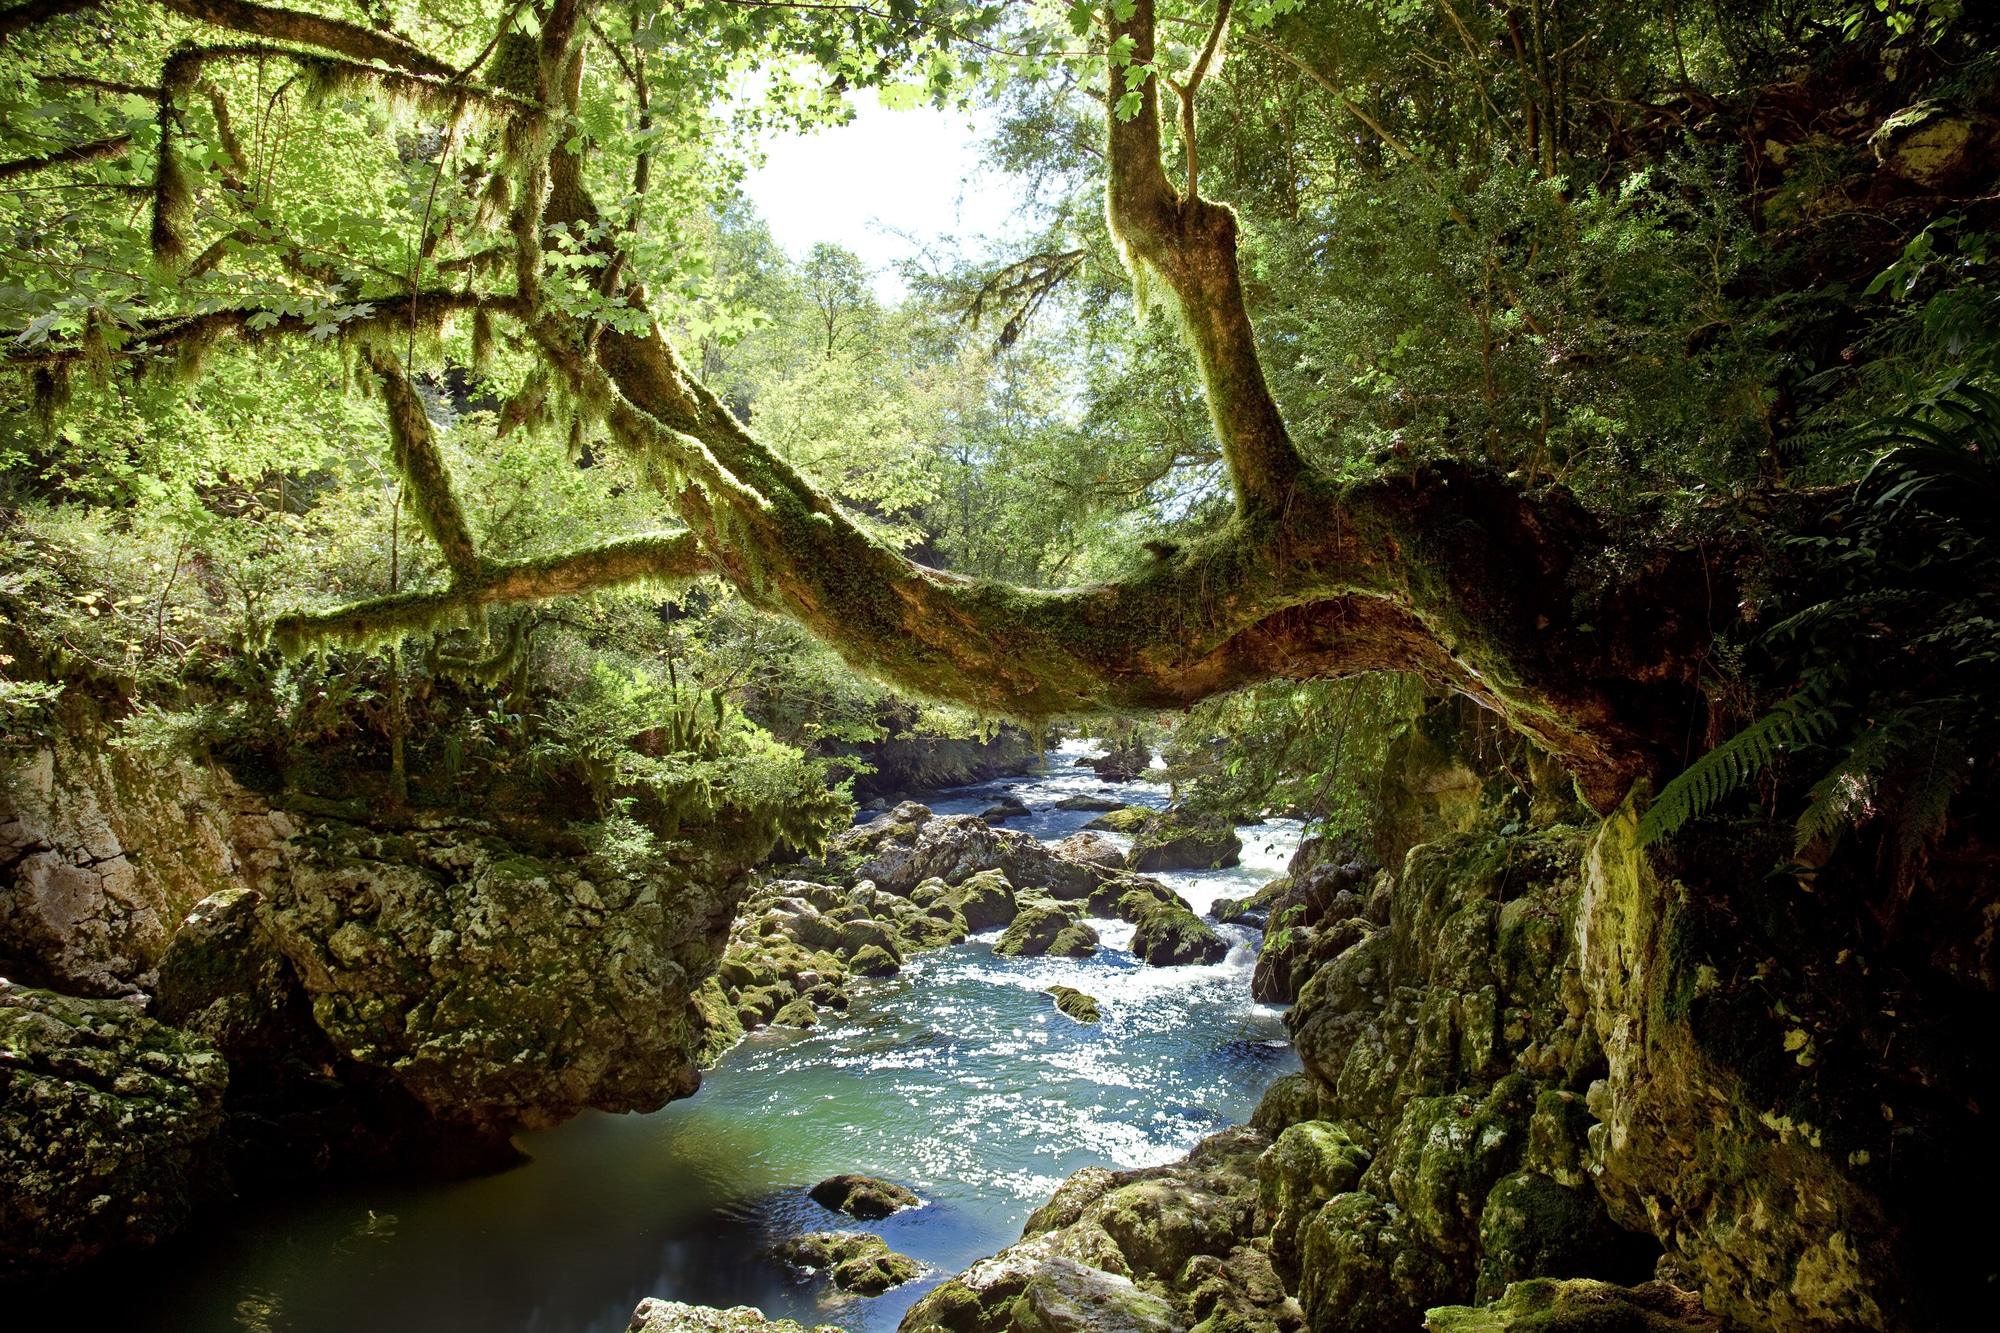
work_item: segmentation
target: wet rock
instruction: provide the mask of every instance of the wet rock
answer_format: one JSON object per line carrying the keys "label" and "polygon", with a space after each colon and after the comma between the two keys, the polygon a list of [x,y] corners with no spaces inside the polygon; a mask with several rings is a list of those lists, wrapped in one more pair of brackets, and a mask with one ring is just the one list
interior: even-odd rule
{"label": "wet rock", "polygon": [[768,1319],[760,1310],[745,1306],[723,1308],[692,1305],[649,1297],[638,1304],[626,1333],[846,1333],[835,1325],[821,1325],[808,1330],[796,1321]]}
{"label": "wet rock", "polygon": [[719,848],[711,864],[665,867],[650,879],[586,878],[586,863],[528,856],[477,823],[443,823],[392,833],[328,822],[298,841],[290,872],[273,883],[268,926],[311,1000],[315,1022],[343,1057],[388,1074],[440,1121],[499,1130],[555,1125],[587,1107],[616,1111],[650,1111],[698,1087],[697,1054],[705,1027],[693,1008],[690,969],[714,966],[713,931],[744,890],[744,879]]}
{"label": "wet rock", "polygon": [[1250,925],[1262,928],[1268,919],[1278,898],[1291,888],[1292,882],[1289,876],[1282,876],[1269,882],[1255,894],[1244,899],[1216,898],[1210,915],[1219,922]]}
{"label": "wet rock", "polygon": [[1296,1283],[1299,1264],[1299,1229],[1328,1199],[1353,1189],[1371,1161],[1371,1154],[1340,1126],[1325,1121],[1309,1120],[1288,1126],[1257,1160],[1258,1194],[1257,1231],[1269,1237],[1270,1255],[1279,1272]]}
{"label": "wet rock", "polygon": [[1114,871],[1124,869],[1124,853],[1108,839],[1096,832],[1085,830],[1069,836],[1053,844],[1052,850],[1061,857]]}
{"label": "wet rock", "polygon": [[884,978],[896,975],[901,969],[901,962],[897,955],[882,945],[869,944],[856,951],[851,964],[855,975],[876,978]]}
{"label": "wet rock", "polygon": [[1149,806],[1123,806],[1099,816],[1085,824],[1085,829],[1126,834],[1134,833],[1157,813]]}
{"label": "wet rock", "polygon": [[1128,868],[1142,872],[1216,868],[1237,865],[1242,845],[1228,819],[1176,811],[1156,815],[1134,830],[1134,843],[1125,860]]}
{"label": "wet rock", "polygon": [[906,951],[920,951],[949,946],[963,941],[970,932],[963,916],[947,906],[942,913],[922,915],[903,922],[897,927]]}
{"label": "wet rock", "polygon": [[1103,875],[1099,868],[1059,856],[1028,833],[995,828],[973,816],[937,816],[920,804],[908,801],[878,819],[836,837],[828,853],[828,867],[851,884],[866,880],[895,895],[907,895],[931,877],[953,886],[982,871],[1000,870],[1016,890],[1040,890],[1066,900],[1085,896]]}
{"label": "wet rock", "polygon": [[915,1278],[925,1271],[922,1263],[892,1250],[880,1236],[856,1231],[810,1233],[781,1242],[773,1251],[780,1259],[806,1271],[826,1273],[838,1289],[872,1297]]}
{"label": "wet rock", "polygon": [[998,799],[996,803],[981,812],[979,818],[989,824],[1003,822],[1008,819],[1032,816],[1032,811],[1023,800],[1016,796],[1008,795]]}
{"label": "wet rock", "polygon": [[955,886],[946,885],[942,879],[926,880],[911,892],[911,901],[925,908],[940,902],[955,910],[964,921],[969,931],[977,932],[1009,924],[1018,912],[1018,904],[1014,888],[1003,873],[996,869],[974,874]]}
{"label": "wet rock", "polygon": [[788,1003],[777,1011],[771,1021],[773,1025],[800,1028],[811,1028],[818,1024],[817,1012],[809,999],[802,997]]}
{"label": "wet rock", "polygon": [[182,1228],[198,1205],[227,1191],[219,1139],[228,1074],[224,1059],[209,1042],[148,1018],[128,1002],[70,998],[0,980],[0,1277],[77,1262],[117,1246],[152,1243]]}
{"label": "wet rock", "polygon": [[1151,966],[1205,965],[1219,962],[1228,954],[1229,944],[1190,911],[1180,907],[1161,904],[1143,912],[1138,918],[1131,946],[1133,953]]}
{"label": "wet rock", "polygon": [[1135,923],[1146,913],[1162,906],[1183,910],[1192,910],[1186,900],[1155,878],[1122,872],[1098,886],[1085,901],[1086,910],[1093,916],[1119,919]]}
{"label": "wet rock", "polygon": [[1054,997],[1057,1010],[1079,1023],[1094,1024],[1101,1020],[1097,999],[1072,987],[1058,985],[1047,988],[1046,993]]}
{"label": "wet rock", "polygon": [[925,1295],[903,1318],[898,1333],[921,1333],[933,1329],[959,1333],[1163,1333],[1181,1333],[1187,1327],[1169,1302],[1122,1277],[1057,1253],[1045,1239],[1021,1243],[979,1263]]}
{"label": "wet rock", "polygon": [[1126,803],[1120,800],[1103,796],[1077,795],[1062,799],[1055,804],[1056,809],[1075,812],[1108,812],[1124,809]]}
{"label": "wet rock", "polygon": [[807,1194],[811,1199],[832,1211],[843,1212],[862,1220],[878,1220],[906,1208],[919,1206],[923,1200],[912,1191],[888,1181],[860,1174],[849,1173],[831,1177],[815,1185]]}
{"label": "wet rock", "polygon": [[1566,1281],[1544,1278],[1517,1283],[1501,1298],[1484,1307],[1447,1306],[1430,1309],[1423,1327],[1433,1333],[1612,1333],[1720,1333],[1725,1321],[1705,1311],[1700,1296],[1657,1281],[1626,1288],[1587,1279]]}
{"label": "wet rock", "polygon": [[1069,909],[1050,902],[1042,902],[1024,906],[994,947],[995,954],[1012,957],[1033,957],[1047,955],[1070,957],[1087,957],[1095,953],[1099,938],[1093,928],[1079,920]]}

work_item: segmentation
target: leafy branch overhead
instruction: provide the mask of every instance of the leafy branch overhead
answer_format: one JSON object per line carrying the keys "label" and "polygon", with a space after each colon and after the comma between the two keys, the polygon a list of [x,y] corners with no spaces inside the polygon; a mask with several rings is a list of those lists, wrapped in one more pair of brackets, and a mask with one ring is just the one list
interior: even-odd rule
{"label": "leafy branch overhead", "polygon": [[[1748,546],[1664,546],[1614,567],[1612,518],[1551,479],[1558,392],[1542,392],[1531,440],[1504,442],[1498,360],[1504,343],[1542,367],[1564,363],[1560,312],[1537,306],[1566,270],[1513,263],[1496,249],[1521,216],[1565,235],[1623,218],[1608,253],[1653,243],[1668,224],[1626,211],[1619,192],[1569,181],[1587,114],[1559,115],[1548,79],[1502,110],[1485,91],[1476,113],[1505,193],[1476,204],[1410,146],[1395,109],[1368,102],[1305,6],[1124,0],[1106,6],[916,5],[481,3],[385,10],[375,27],[248,0],[41,2],[0,15],[10,51],[34,53],[52,141],[5,168],[80,203],[49,214],[66,260],[22,289],[34,310],[8,360],[30,378],[46,432],[59,431],[71,373],[190,376],[224,355],[279,367],[307,340],[337,345],[345,383],[382,405],[396,503],[443,565],[430,585],[313,609],[264,607],[257,623],[287,647],[376,642],[546,596],[716,576],[754,607],[795,620],[861,671],[913,694],[1019,719],[1181,707],[1246,685],[1402,669],[1481,702],[1563,760],[1600,808],[1678,761],[1704,682],[1718,578],[1728,585]],[[1188,437],[1172,442],[1173,458],[1212,459],[1227,495],[1205,519],[1108,577],[1073,587],[1027,587],[921,564],[914,532],[878,508],[926,493],[919,483],[850,484],[809,414],[743,413],[711,370],[732,326],[694,237],[742,165],[715,145],[764,127],[839,119],[849,89],[943,102],[980,87],[1066,87],[1096,108],[1080,148],[1103,213],[972,285],[971,314],[1013,345],[1062,289],[1092,277],[1101,236],[1141,310],[1163,313],[1192,369]],[[1411,170],[1398,203],[1482,257],[1440,281],[1467,293],[1485,363],[1479,450],[1411,455],[1397,424],[1374,455],[1329,469],[1281,410],[1269,349],[1298,342],[1237,210],[1209,192],[1246,181],[1241,158],[1208,149],[1250,111],[1225,70],[1269,60],[1296,89],[1336,94],[1343,124]],[[567,431],[571,465],[612,455],[657,508],[655,530],[514,559],[488,555],[435,437],[433,398],[455,374],[496,386],[494,444],[518,429]],[[1394,381],[1394,357],[1340,370],[1356,386]],[[1709,274],[1721,274],[1727,233],[1699,232]],[[1438,411],[1404,395],[1391,410],[1412,428]],[[1485,70],[1499,30],[1453,54]],[[827,364],[840,361],[838,318],[828,315]],[[1614,348],[1621,367],[1659,358]]]}

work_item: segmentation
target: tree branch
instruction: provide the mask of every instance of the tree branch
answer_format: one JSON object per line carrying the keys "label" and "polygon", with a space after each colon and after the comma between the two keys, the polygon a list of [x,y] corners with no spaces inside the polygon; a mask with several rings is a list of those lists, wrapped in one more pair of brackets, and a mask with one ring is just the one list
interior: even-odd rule
{"label": "tree branch", "polygon": [[62,16],[98,7],[103,0],[31,0],[31,2],[0,11],[0,42],[18,32]]}
{"label": "tree branch", "polygon": [[[1139,106],[1129,118],[1121,117],[1116,86],[1107,100],[1109,143],[1108,211],[1111,228],[1143,301],[1156,276],[1171,288],[1200,369],[1218,441],[1229,463],[1240,519],[1266,523],[1290,505],[1307,475],[1264,379],[1253,330],[1243,299],[1236,252],[1236,218],[1231,210],[1190,193],[1183,199],[1168,183],[1161,156],[1158,80],[1148,72],[1138,88]],[[1132,68],[1150,67],[1155,59],[1154,0],[1135,0],[1130,20],[1120,20],[1116,3],[1107,8],[1112,43],[1129,43]]]}
{"label": "tree branch", "polygon": [[483,566],[455,492],[451,476],[436,443],[425,406],[392,354],[373,347],[368,350],[370,368],[382,379],[394,461],[415,503],[419,524],[437,547],[451,573],[453,586],[479,579]]}
{"label": "tree branch", "polygon": [[250,0],[159,0],[164,7],[183,16],[214,26],[341,53],[362,61],[375,61],[419,74],[451,79],[456,73],[452,67],[400,38],[355,24],[318,15],[257,4]]}
{"label": "tree branch", "polygon": [[376,644],[406,634],[464,624],[482,607],[538,601],[558,596],[644,586],[667,588],[683,585],[709,572],[708,560],[691,532],[665,535],[623,538],[559,555],[485,567],[476,577],[442,590],[402,593],[351,604],[325,612],[292,614],[279,618],[270,628],[270,638],[287,654],[298,655],[323,646]]}
{"label": "tree branch", "polygon": [[121,156],[129,150],[131,138],[130,134],[125,134],[72,146],[44,156],[0,162],[0,182],[51,167]]}

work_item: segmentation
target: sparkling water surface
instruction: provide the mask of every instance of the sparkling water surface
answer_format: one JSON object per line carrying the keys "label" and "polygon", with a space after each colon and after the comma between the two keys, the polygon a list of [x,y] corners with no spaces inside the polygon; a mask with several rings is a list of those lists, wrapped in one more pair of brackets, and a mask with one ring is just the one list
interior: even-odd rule
{"label": "sparkling water surface", "polygon": [[[708,1073],[699,1094],[648,1115],[587,1114],[557,1129],[519,1136],[530,1162],[494,1176],[442,1185],[374,1184],[291,1203],[263,1205],[141,1257],[124,1259],[29,1298],[64,1320],[8,1327],[92,1327],[97,1317],[129,1333],[620,1333],[641,1297],[759,1306],[773,1316],[883,1333],[935,1282],[1017,1239],[1023,1221],[1067,1175],[1090,1164],[1127,1168],[1170,1161],[1216,1128],[1245,1119],[1270,1081],[1297,1067],[1276,1010],[1248,998],[1256,932],[1220,926],[1235,947],[1220,965],[1150,969],[1130,954],[1131,925],[1097,921],[1103,946],[1093,959],[1003,959],[991,953],[997,929],[948,950],[914,956],[897,979],[853,985],[853,1007],[812,1030],[768,1029],[750,1036]],[[1011,793],[1036,812],[1006,825],[1051,841],[1076,831],[1096,815],[1052,809],[1063,796],[1091,793],[1159,807],[1167,789],[1150,783],[1106,784],[1072,761],[1087,748],[1072,741],[1034,772],[928,798],[937,813],[978,813]],[[870,1228],[933,1270],[923,1279],[873,1299],[844,1298],[768,1257],[772,1242],[804,1230]],[[1228,870],[1160,875],[1204,914],[1218,895],[1244,896],[1282,871],[1300,836],[1295,822],[1242,827],[1243,865]],[[813,1205],[803,1190],[842,1170],[877,1174],[916,1188],[927,1204],[878,1223],[856,1223]],[[1097,997],[1105,1019],[1080,1026],[1055,1011],[1044,988],[1061,982]]]}

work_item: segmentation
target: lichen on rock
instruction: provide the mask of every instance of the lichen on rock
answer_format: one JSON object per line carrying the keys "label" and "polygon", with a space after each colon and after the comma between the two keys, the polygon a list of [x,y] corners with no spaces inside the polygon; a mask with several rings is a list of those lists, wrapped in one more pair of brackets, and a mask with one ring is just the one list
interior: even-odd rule
{"label": "lichen on rock", "polygon": [[844,1329],[831,1325],[820,1325],[809,1328],[791,1320],[772,1320],[753,1307],[744,1306],[725,1308],[694,1305],[648,1297],[637,1306],[626,1333],[847,1333]]}
{"label": "lichen on rock", "polygon": [[220,1053],[206,1040],[152,1020],[127,1002],[73,998],[0,981],[0,1194],[0,1277],[74,1263],[117,1246],[150,1243],[183,1227],[196,1208],[227,1189],[220,1140],[228,1069]]}

